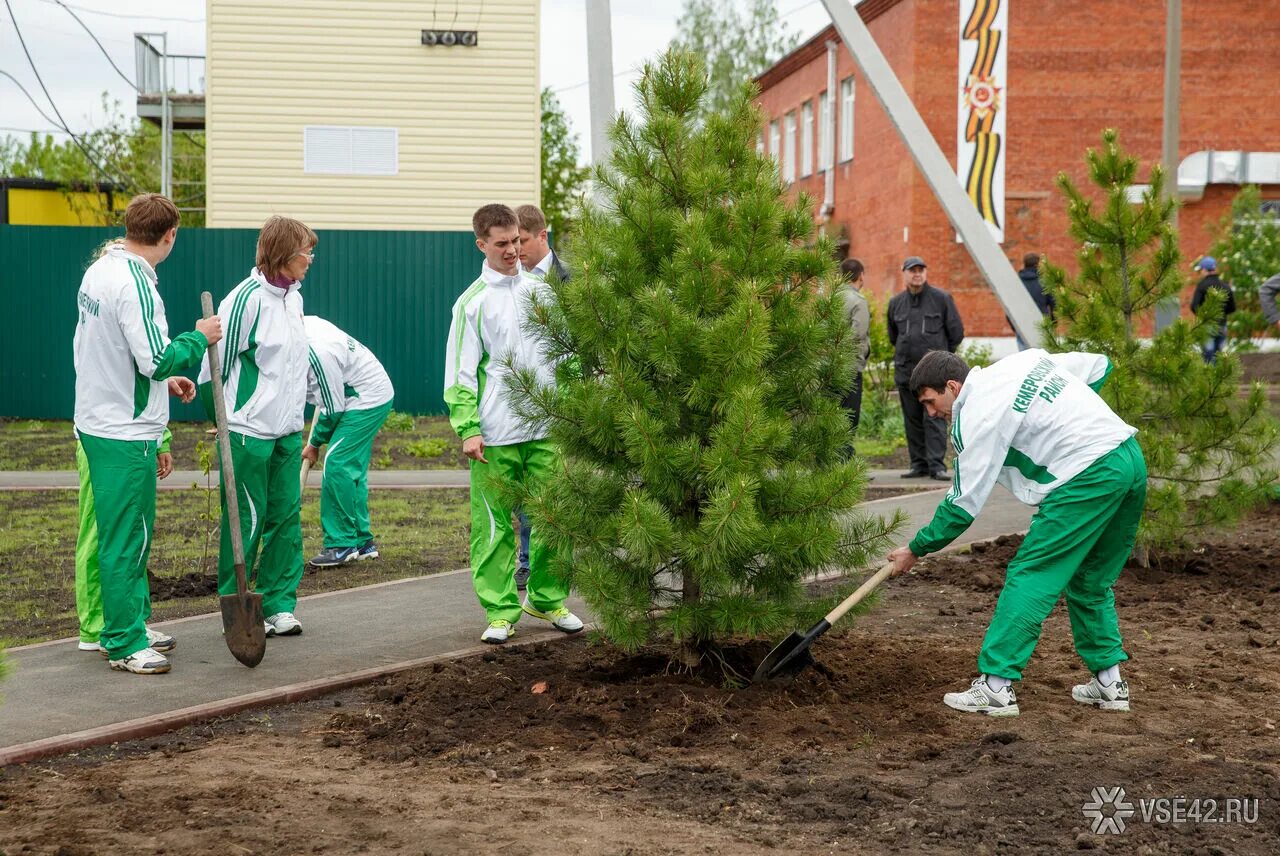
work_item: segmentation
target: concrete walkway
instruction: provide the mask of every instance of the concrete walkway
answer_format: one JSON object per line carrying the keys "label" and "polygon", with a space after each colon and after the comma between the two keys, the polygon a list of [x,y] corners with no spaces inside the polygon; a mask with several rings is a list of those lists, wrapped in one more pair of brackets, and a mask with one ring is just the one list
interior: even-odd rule
{"label": "concrete walkway", "polygon": [[[145,677],[110,671],[100,654],[77,651],[75,639],[25,646],[7,652],[12,674],[0,685],[0,766],[94,745],[147,736],[207,718],[252,708],[294,701],[368,681],[396,670],[489,648],[478,643],[484,620],[465,569],[448,573],[311,596],[300,601],[297,614],[306,627],[303,636],[268,640],[267,656],[255,670],[238,665],[221,640],[219,615],[209,614],[157,624],[178,639],[171,674]],[[1031,510],[999,490],[959,544],[1027,529]],[[866,503],[866,511],[887,515],[900,508],[909,518],[898,540],[902,544],[928,519],[944,492],[936,490]],[[544,622],[524,616],[515,641],[564,638]],[[576,598],[569,605],[588,622],[591,616]]]}

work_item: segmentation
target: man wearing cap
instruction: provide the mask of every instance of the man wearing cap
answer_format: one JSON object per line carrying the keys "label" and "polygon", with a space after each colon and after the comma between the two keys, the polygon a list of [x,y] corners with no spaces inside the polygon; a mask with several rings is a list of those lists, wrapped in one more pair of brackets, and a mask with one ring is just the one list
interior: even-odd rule
{"label": "man wearing cap", "polygon": [[895,380],[902,409],[911,467],[902,478],[931,478],[941,481],[951,480],[944,462],[947,445],[947,432],[945,419],[929,416],[909,387],[912,371],[923,356],[933,350],[955,352],[964,337],[963,325],[954,301],[948,293],[926,282],[926,265],[922,257],[912,256],[905,259],[902,267],[906,289],[890,300],[887,313],[887,328],[890,341],[895,350]]}
{"label": "man wearing cap", "polygon": [[1194,270],[1206,273],[1196,286],[1190,305],[1193,314],[1197,313],[1211,288],[1221,290],[1225,295],[1225,301],[1215,334],[1202,345],[1202,353],[1205,363],[1215,363],[1218,352],[1225,346],[1227,327],[1226,322],[1229,315],[1235,312],[1236,308],[1234,293],[1230,286],[1219,278],[1215,259],[1210,256],[1204,256],[1192,266]]}

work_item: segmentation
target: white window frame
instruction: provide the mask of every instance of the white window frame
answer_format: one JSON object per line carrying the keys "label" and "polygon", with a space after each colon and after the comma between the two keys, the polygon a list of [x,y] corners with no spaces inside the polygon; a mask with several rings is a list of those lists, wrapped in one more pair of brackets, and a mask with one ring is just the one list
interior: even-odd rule
{"label": "white window frame", "polygon": [[[384,127],[323,125],[308,125],[303,128],[303,174],[391,176],[398,175],[398,127]],[[373,162],[361,162],[361,146],[370,140],[389,146],[389,158],[381,163]]]}
{"label": "white window frame", "polygon": [[854,156],[854,115],[855,97],[854,78],[850,76],[841,81],[841,99],[839,115],[840,119],[840,148],[839,157],[841,163],[852,160]]}
{"label": "white window frame", "polygon": [[769,123],[769,146],[768,153],[774,159],[775,163],[780,163],[781,134],[780,133],[779,121],[775,119]]}
{"label": "white window frame", "polygon": [[824,172],[832,167],[833,163],[832,131],[830,118],[831,100],[827,91],[823,91],[819,97],[818,121],[819,125],[819,170]]}
{"label": "white window frame", "polygon": [[790,111],[785,117],[782,166],[783,180],[789,184],[796,182],[796,143],[797,129],[796,125],[797,119],[795,111]]}
{"label": "white window frame", "polygon": [[812,99],[802,103],[801,114],[800,147],[800,174],[802,178],[812,175],[814,168],[814,112]]}
{"label": "white window frame", "polygon": [[757,154],[762,155],[765,153],[765,142],[764,131],[762,130],[757,134],[756,145],[756,150]]}

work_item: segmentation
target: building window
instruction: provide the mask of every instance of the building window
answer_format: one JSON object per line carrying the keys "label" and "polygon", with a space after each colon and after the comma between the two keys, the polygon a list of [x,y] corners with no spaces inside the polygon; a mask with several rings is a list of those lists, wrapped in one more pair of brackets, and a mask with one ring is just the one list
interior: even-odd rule
{"label": "building window", "polygon": [[398,128],[335,126],[305,126],[304,131],[304,173],[347,175],[396,175],[398,171]]}
{"label": "building window", "polygon": [[850,77],[841,81],[840,126],[840,151],[839,158],[841,162],[852,160],[854,153],[853,135],[854,131],[854,79]]}
{"label": "building window", "polygon": [[757,134],[756,149],[757,154],[763,155],[765,151],[764,133],[762,131]]}
{"label": "building window", "polygon": [[831,168],[833,160],[831,114],[831,106],[829,93],[824,91],[819,97],[819,169],[824,171]]}
{"label": "building window", "polygon": [[807,101],[802,105],[801,118],[801,177],[813,174],[814,149],[814,115],[812,101]]}
{"label": "building window", "polygon": [[782,164],[783,180],[788,183],[793,183],[796,179],[796,115],[794,110],[785,116],[785,135],[783,143],[783,157]]}
{"label": "building window", "polygon": [[769,128],[769,146],[768,151],[770,155],[776,162],[780,162],[780,152],[781,140],[778,120],[770,121]]}

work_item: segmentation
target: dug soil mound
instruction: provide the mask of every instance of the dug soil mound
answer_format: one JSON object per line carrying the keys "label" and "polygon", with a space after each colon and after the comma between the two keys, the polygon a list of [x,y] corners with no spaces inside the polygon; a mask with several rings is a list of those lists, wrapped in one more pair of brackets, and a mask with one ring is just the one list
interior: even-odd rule
{"label": "dug soil mound", "polygon": [[[1021,717],[1000,720],[954,712],[941,704],[942,693],[965,688],[1016,538],[919,564],[915,573],[886,583],[879,608],[815,645],[816,664],[790,685],[733,687],[733,674],[750,675],[769,643],[741,643],[693,672],[673,664],[661,648],[625,654],[587,638],[503,648],[401,674],[322,706],[283,708],[176,735],[125,760],[46,764],[0,777],[0,851],[15,852],[26,842],[37,852],[244,852],[471,853],[497,850],[565,854],[733,853],[1054,854],[1082,850],[1132,854],[1274,854],[1280,851],[1280,644],[1280,516],[1274,508],[1178,557],[1165,557],[1150,569],[1127,568],[1116,588],[1134,707],[1129,714],[1100,712],[1072,701],[1070,687],[1089,678],[1072,650],[1069,623],[1061,607],[1052,615],[1018,689]],[[1123,832],[1095,831],[1094,818],[1117,812]],[[122,820],[146,811],[145,836]]]}

